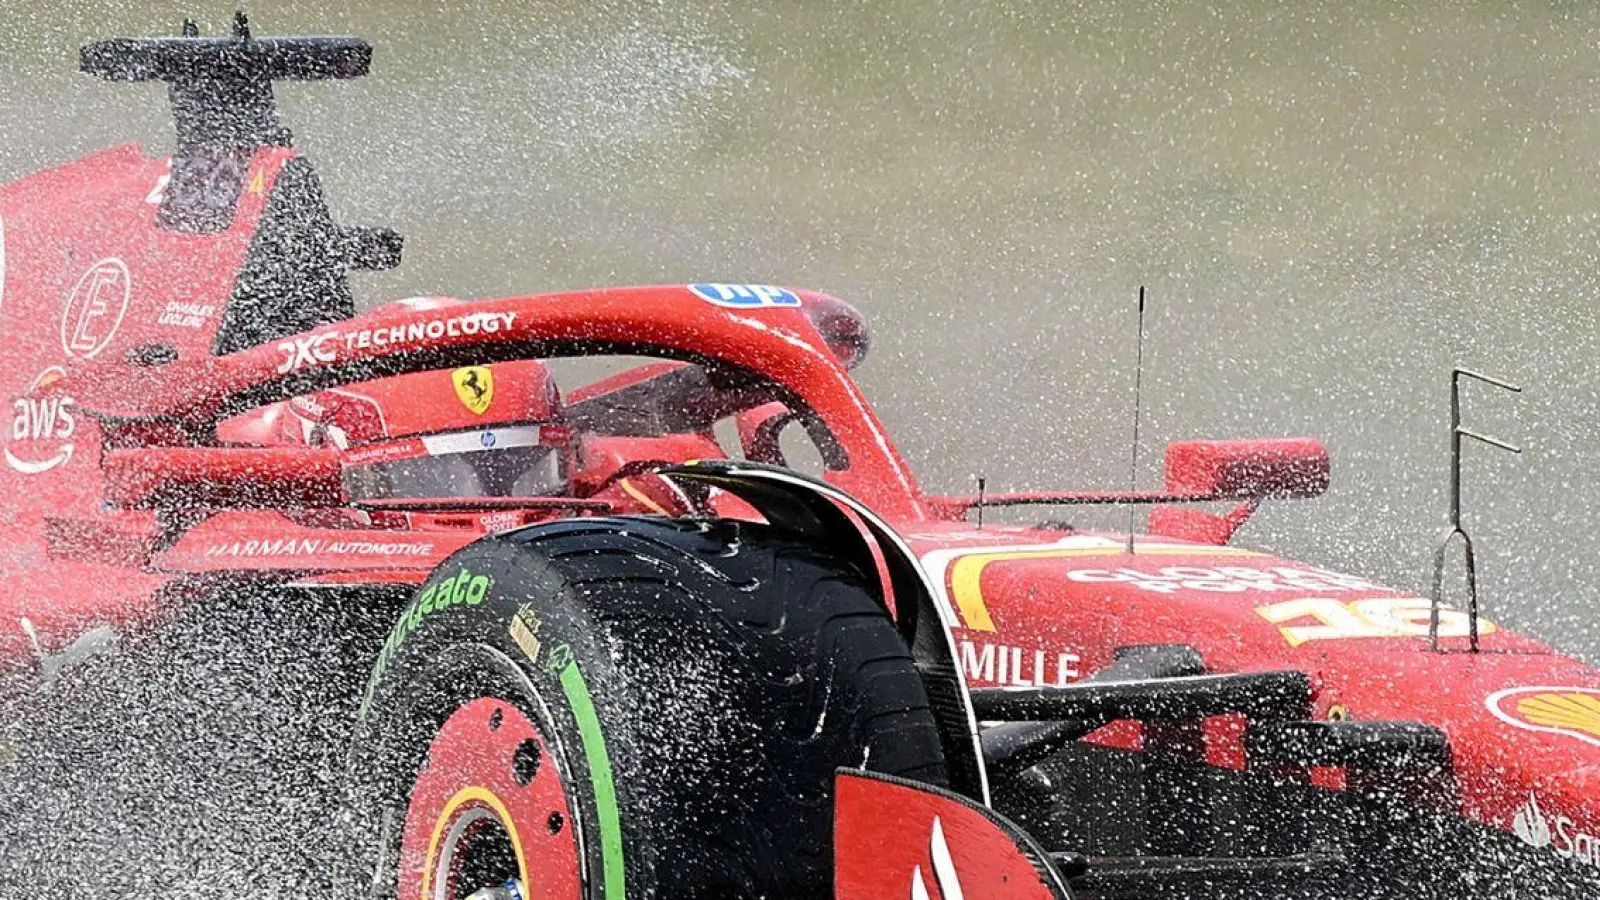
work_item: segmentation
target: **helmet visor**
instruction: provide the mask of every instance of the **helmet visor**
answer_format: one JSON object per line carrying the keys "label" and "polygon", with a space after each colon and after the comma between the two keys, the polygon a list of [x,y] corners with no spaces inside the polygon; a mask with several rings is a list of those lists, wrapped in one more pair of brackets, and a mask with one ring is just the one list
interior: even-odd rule
{"label": "helmet visor", "polygon": [[413,451],[356,454],[362,458],[375,458],[369,462],[353,462],[344,468],[344,486],[350,499],[517,497],[565,496],[569,493],[564,453],[559,445],[540,443],[540,427],[532,426],[431,435],[397,445]]}

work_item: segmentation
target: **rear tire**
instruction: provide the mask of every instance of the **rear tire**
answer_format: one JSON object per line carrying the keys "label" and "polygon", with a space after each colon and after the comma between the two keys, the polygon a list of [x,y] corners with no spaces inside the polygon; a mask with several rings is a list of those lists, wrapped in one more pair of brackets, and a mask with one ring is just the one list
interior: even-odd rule
{"label": "rear tire", "polygon": [[[755,897],[830,896],[833,772],[846,765],[943,785],[946,771],[933,714],[907,649],[865,578],[842,560],[768,527],[751,524],[589,519],[542,526],[479,542],[449,559],[423,587],[384,648],[364,703],[353,764],[372,847],[366,871],[351,873],[389,897],[398,884],[400,848],[406,833],[449,831],[449,820],[414,822],[435,809],[409,797],[420,779],[438,794],[441,760],[428,758],[446,722],[487,697],[509,705],[503,720],[532,723],[555,764],[534,778],[559,777],[578,832],[587,896]],[[491,762],[489,771],[457,793],[481,797],[491,783],[517,792]],[[524,834],[555,814],[553,810],[506,824]],[[485,884],[461,884],[453,894],[462,897]]]}

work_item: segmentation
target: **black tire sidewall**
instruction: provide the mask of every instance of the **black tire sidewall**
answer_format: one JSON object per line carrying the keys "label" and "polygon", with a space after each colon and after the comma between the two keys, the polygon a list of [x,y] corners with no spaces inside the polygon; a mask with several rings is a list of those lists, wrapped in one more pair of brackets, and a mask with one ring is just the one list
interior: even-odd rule
{"label": "black tire sidewall", "polygon": [[[565,579],[537,554],[490,539],[451,556],[419,589],[385,644],[363,700],[351,756],[350,777],[355,803],[373,836],[357,856],[367,865],[353,874],[369,884],[374,872],[392,865],[410,790],[438,726],[463,703],[479,697],[497,697],[511,703],[541,728],[560,769],[579,829],[582,864],[592,897],[606,897],[648,894],[654,868],[654,846],[627,810],[637,809],[637,785],[618,776],[634,770],[632,729],[614,697],[597,698],[595,693],[616,682],[613,662],[603,646],[604,636],[583,609],[564,595]],[[538,641],[532,656],[513,635],[514,622]],[[392,823],[387,829],[369,827],[375,820]]]}
{"label": "black tire sidewall", "polygon": [[[400,813],[437,729],[460,704],[486,695],[509,700],[545,729],[580,824],[590,896],[621,896],[603,884],[625,882],[629,896],[709,897],[828,896],[832,874],[831,826],[834,770],[844,765],[944,781],[937,724],[909,651],[866,579],[850,565],[792,534],[750,523],[596,519],[547,524],[482,540],[448,559],[417,592],[380,656],[363,709],[352,773],[367,826]],[[512,628],[523,619],[537,630],[538,647],[515,639]],[[358,873],[369,884],[379,862]]]}

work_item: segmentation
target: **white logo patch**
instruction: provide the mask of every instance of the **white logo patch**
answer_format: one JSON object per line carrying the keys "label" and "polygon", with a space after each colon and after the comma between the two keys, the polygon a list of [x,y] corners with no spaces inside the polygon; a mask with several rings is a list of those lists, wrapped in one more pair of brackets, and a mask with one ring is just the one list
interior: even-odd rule
{"label": "white logo patch", "polygon": [[278,343],[277,348],[283,358],[275,370],[280,374],[288,374],[312,366],[336,361],[341,353],[390,346],[402,346],[480,334],[494,334],[512,329],[518,314],[514,312],[487,312],[468,313],[447,318],[376,329],[369,328],[356,331],[329,331],[300,336]]}
{"label": "white logo patch", "polygon": [[1524,843],[1536,849],[1548,847],[1552,841],[1550,826],[1538,804],[1536,798],[1530,793],[1528,803],[1515,813],[1513,821],[1513,831]]}
{"label": "white logo patch", "polygon": [[1559,857],[1588,866],[1600,868],[1600,837],[1581,832],[1572,818],[1558,814],[1547,815],[1535,796],[1530,793],[1528,803],[1518,809],[1513,818],[1512,830],[1522,842],[1534,849],[1550,849]]}
{"label": "white logo patch", "polygon": [[42,398],[33,395],[64,377],[64,369],[53,365],[35,378],[28,388],[27,395],[14,400],[12,406],[12,422],[3,454],[8,466],[17,472],[27,475],[42,474],[68,462],[73,455],[74,445],[71,441],[76,423],[73,414],[74,400],[69,396]]}
{"label": "white logo patch", "polygon": [[1382,587],[1365,579],[1321,569],[1282,566],[1262,569],[1234,566],[1210,567],[1168,566],[1152,572],[1128,568],[1112,570],[1085,569],[1068,571],[1068,578],[1074,582],[1091,583],[1125,583],[1146,591],[1169,594],[1187,590],[1216,593],[1275,592],[1316,593],[1376,590]]}
{"label": "white logo patch", "polygon": [[63,350],[68,356],[86,359],[95,357],[113,340],[127,311],[131,294],[131,278],[126,264],[118,258],[107,258],[97,262],[80,277],[69,296],[63,314],[60,331]]}
{"label": "white logo patch", "polygon": [[[930,841],[930,857],[939,900],[964,900],[964,894],[943,828],[941,819],[935,816]],[[914,868],[911,889],[912,900],[936,900],[929,890],[920,865]]]}

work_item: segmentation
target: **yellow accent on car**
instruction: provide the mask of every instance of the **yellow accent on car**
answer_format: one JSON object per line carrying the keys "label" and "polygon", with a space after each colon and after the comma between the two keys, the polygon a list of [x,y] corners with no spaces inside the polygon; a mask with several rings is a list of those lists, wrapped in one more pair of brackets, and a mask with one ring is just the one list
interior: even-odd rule
{"label": "yellow accent on car", "polygon": [[494,394],[494,379],[492,370],[484,366],[471,366],[454,370],[450,375],[458,398],[472,413],[479,415],[484,414],[492,403]]}
{"label": "yellow accent on car", "polygon": [[527,861],[515,823],[507,807],[493,792],[484,787],[473,785],[461,789],[447,802],[435,825],[430,839],[423,871],[421,897],[432,896],[432,884],[438,863],[439,845],[447,827],[459,809],[470,804],[485,807],[492,811],[505,831],[514,850],[521,884],[530,885]]}
{"label": "yellow accent on car", "polygon": [[[1126,547],[1118,546],[1060,547],[1020,550],[999,550],[981,551],[956,558],[949,568],[949,581],[952,598],[967,628],[976,631],[992,632],[997,630],[982,594],[981,577],[984,570],[990,563],[1023,560],[1126,555]],[[1259,557],[1267,554],[1238,548],[1206,545],[1147,544],[1135,546],[1136,556],[1154,556]]]}
{"label": "yellow accent on car", "polygon": [[1532,694],[1517,701],[1515,710],[1526,721],[1535,725],[1551,728],[1576,730],[1600,738],[1600,699],[1590,694],[1574,692]]}
{"label": "yellow accent on car", "polygon": [[661,515],[671,517],[672,513],[634,486],[629,479],[624,478],[618,483],[624,492],[654,512]]}

